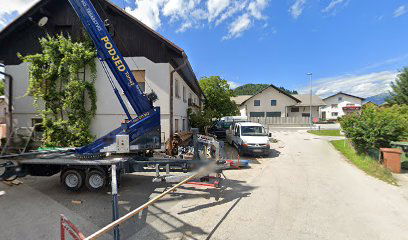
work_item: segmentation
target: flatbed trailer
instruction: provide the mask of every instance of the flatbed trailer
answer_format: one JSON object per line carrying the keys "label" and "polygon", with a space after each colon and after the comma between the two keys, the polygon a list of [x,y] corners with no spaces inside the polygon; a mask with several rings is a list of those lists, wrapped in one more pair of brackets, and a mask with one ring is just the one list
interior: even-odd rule
{"label": "flatbed trailer", "polygon": [[[60,173],[61,183],[68,189],[74,191],[80,190],[84,184],[91,191],[101,190],[107,184],[107,180],[111,174],[112,165],[116,166],[116,174],[120,184],[120,177],[124,174],[139,172],[155,172],[156,174],[154,181],[171,181],[171,172],[182,172],[187,173],[205,165],[214,160],[219,161],[218,169],[214,169],[214,172],[219,172],[226,167],[222,156],[224,145],[212,139],[201,136],[200,141],[194,136],[194,155],[193,159],[185,159],[166,156],[158,153],[153,157],[148,157],[137,155],[128,154],[118,155],[115,154],[93,159],[81,159],[75,154],[74,149],[65,149],[54,151],[39,151],[12,155],[0,156],[0,180],[11,180],[29,175],[34,176],[51,176]],[[216,156],[213,160],[203,157],[205,148],[201,150],[198,149],[204,146],[216,146],[212,156]],[[162,171],[167,174],[161,175]]]}

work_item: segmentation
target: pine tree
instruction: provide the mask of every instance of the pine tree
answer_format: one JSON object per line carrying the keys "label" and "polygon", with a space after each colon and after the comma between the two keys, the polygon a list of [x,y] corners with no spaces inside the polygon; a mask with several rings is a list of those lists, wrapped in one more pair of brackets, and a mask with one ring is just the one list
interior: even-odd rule
{"label": "pine tree", "polygon": [[395,83],[391,83],[391,86],[392,90],[390,93],[391,97],[386,100],[390,104],[397,104],[401,105],[404,104],[408,104],[408,67],[405,67],[398,75],[395,81]]}

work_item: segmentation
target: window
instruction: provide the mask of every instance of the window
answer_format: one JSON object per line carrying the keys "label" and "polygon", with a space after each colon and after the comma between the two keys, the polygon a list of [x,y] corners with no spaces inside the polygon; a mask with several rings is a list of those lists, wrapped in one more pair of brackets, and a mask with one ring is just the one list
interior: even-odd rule
{"label": "window", "polygon": [[354,106],[356,105],[352,103],[348,103],[348,104],[345,105],[347,106]]}
{"label": "window", "polygon": [[277,104],[277,100],[271,100],[271,106],[276,106]]}
{"label": "window", "polygon": [[331,115],[333,117],[337,117],[338,116],[338,112],[332,112]]}
{"label": "window", "polygon": [[260,100],[254,100],[254,106],[260,106]]}
{"label": "window", "polygon": [[179,119],[175,119],[175,132],[179,132]]}
{"label": "window", "polygon": [[310,117],[310,113],[302,113],[302,117]]}
{"label": "window", "polygon": [[338,104],[331,104],[332,109],[333,108],[337,108],[338,106]]}
{"label": "window", "polygon": [[281,112],[267,112],[266,115],[266,117],[281,117]]}
{"label": "window", "polygon": [[242,126],[241,132],[242,136],[266,136],[268,135],[263,127],[259,126]]}
{"label": "window", "polygon": [[175,97],[180,98],[180,94],[179,91],[180,93],[179,85],[179,81],[177,78],[175,81],[175,87],[174,85],[175,89]]}
{"label": "window", "polygon": [[291,112],[299,112],[299,107],[292,107],[291,110]]}
{"label": "window", "polygon": [[185,131],[186,131],[186,119],[182,119],[182,130]]}
{"label": "window", "polygon": [[342,101],[344,99],[342,97],[338,97],[338,101]]}
{"label": "window", "polygon": [[192,97],[192,93],[190,92],[188,96],[188,101],[189,105],[192,105],[192,99],[193,101]]}
{"label": "window", "polygon": [[186,102],[187,102],[186,97],[186,90],[184,84],[182,89],[183,101]]}
{"label": "window", "polygon": [[250,112],[250,117],[265,117],[265,112]]}
{"label": "window", "polygon": [[146,92],[145,83],[145,70],[136,70],[132,71],[132,72],[138,84],[142,91],[142,92]]}

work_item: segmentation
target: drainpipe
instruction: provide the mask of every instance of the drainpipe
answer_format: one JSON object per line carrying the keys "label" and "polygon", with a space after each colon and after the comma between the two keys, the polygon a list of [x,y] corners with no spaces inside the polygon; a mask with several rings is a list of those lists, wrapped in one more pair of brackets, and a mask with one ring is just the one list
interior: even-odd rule
{"label": "drainpipe", "polygon": [[170,113],[170,142],[172,141],[174,133],[173,134],[174,124],[173,114],[174,108],[174,80],[173,82],[174,77],[174,73],[176,72],[185,66],[186,66],[187,62],[187,57],[184,51],[182,52],[183,60],[183,64],[182,64],[175,69],[170,72]]}
{"label": "drainpipe", "polygon": [[[9,74],[4,72],[0,72],[0,74],[4,75],[4,76],[8,77],[9,81],[8,88],[9,89],[8,94],[8,115],[9,119],[8,134],[8,138],[11,135],[13,127],[12,115],[12,111],[13,91],[13,77]],[[0,64],[0,66],[5,67],[3,64]]]}

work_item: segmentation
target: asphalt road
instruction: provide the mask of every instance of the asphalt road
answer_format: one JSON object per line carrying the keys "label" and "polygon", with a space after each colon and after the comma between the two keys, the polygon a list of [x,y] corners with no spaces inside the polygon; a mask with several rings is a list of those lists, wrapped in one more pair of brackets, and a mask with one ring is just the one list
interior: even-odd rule
{"label": "asphalt road", "polygon": [[398,187],[390,185],[367,175],[346,161],[326,140],[328,138],[311,135],[304,132],[280,131],[273,134],[280,142],[273,145],[276,151],[270,158],[254,160],[251,169],[227,171],[223,189],[216,194],[207,190],[201,191],[202,198],[197,198],[197,191],[191,190],[180,191],[179,195],[194,196],[179,203],[170,210],[169,215],[174,216],[188,224],[189,228],[175,222],[173,227],[168,227],[159,220],[138,232],[132,239],[246,239],[325,239],[336,240],[359,239],[363,240],[370,239],[408,239],[408,196],[405,187]]}
{"label": "asphalt road", "polygon": [[[274,137],[280,141],[273,144],[274,151],[269,158],[251,159],[251,168],[247,169],[225,171],[226,178],[221,189],[200,188],[187,185],[173,193],[121,227],[121,239],[290,239],[408,239],[408,188],[392,186],[366,175],[345,160],[324,138],[308,134],[303,131],[285,131],[274,132]],[[92,193],[84,191],[74,194],[61,189],[58,176],[51,178],[25,178],[22,185],[9,187],[0,183],[0,191],[6,191],[5,195],[0,195],[0,239],[59,239],[58,217],[60,213],[66,214],[87,235],[111,221],[111,197],[106,192]],[[129,175],[125,177],[120,193],[121,207],[121,215],[135,208],[161,192],[168,186],[151,183],[152,176]],[[227,155],[233,159],[235,152],[229,148]],[[71,200],[81,200],[82,204],[73,204]],[[103,239],[112,239],[110,234]]]}

